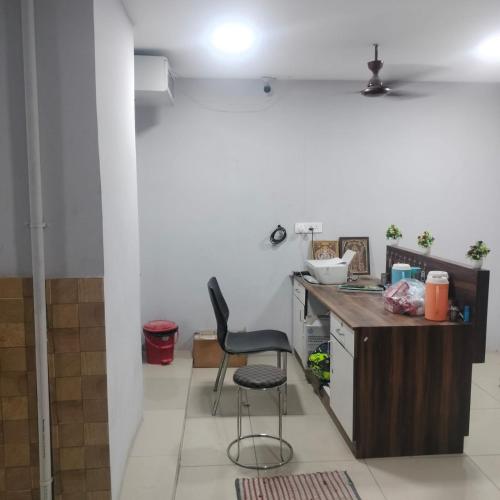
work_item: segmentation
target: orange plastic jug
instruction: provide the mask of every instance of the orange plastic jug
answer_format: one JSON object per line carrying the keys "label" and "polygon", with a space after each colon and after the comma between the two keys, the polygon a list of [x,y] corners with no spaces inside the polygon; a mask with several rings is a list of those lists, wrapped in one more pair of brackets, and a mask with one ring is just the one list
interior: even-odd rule
{"label": "orange plastic jug", "polygon": [[448,303],[449,285],[448,274],[443,271],[430,271],[427,276],[425,294],[425,318],[432,321],[445,321],[448,317]]}

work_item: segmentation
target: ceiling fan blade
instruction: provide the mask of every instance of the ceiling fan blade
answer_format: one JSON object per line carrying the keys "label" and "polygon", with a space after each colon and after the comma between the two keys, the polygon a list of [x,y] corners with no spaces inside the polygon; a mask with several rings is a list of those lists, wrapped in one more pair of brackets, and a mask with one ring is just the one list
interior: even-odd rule
{"label": "ceiling fan blade", "polygon": [[415,99],[428,97],[429,94],[422,93],[402,90],[391,90],[387,95],[387,97],[394,98],[411,100],[409,99]]}
{"label": "ceiling fan blade", "polygon": [[392,64],[387,66],[384,72],[384,75],[387,80],[390,80],[393,85],[400,86],[419,81],[432,81],[432,77],[447,69],[442,66],[432,65],[410,64]]}

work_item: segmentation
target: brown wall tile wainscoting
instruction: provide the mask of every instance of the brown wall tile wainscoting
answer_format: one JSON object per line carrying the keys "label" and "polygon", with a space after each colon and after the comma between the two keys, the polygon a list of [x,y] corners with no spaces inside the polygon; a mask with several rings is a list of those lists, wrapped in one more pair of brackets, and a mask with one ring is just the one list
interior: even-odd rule
{"label": "brown wall tile wainscoting", "polygon": [[[54,492],[56,500],[111,500],[110,482],[107,401],[106,355],[103,286],[103,278],[65,278],[47,280],[46,287],[47,305],[49,376],[51,411]],[[0,497],[9,500],[32,500],[39,498],[38,483],[38,449],[35,346],[33,315],[32,282],[26,278],[0,278]]]}

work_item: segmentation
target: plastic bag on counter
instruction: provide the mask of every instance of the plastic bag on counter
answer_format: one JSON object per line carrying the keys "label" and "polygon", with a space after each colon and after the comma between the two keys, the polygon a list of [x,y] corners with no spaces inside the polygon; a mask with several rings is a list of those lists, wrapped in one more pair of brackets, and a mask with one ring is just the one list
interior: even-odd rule
{"label": "plastic bag on counter", "polygon": [[388,288],[383,295],[385,309],[396,314],[404,314],[412,316],[423,316],[424,314],[425,284],[415,279],[403,279]]}

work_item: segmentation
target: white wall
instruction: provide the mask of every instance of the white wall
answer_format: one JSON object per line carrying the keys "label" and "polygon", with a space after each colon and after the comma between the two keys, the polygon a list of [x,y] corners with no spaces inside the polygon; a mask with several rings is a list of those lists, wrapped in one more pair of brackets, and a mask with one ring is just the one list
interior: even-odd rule
{"label": "white wall", "polygon": [[[323,221],[323,239],[366,235],[370,237],[373,273],[379,274],[385,267],[385,228],[393,222],[401,227],[404,234],[403,245],[416,248],[416,233],[429,228],[436,236],[434,254],[465,262],[466,247],[477,239],[484,239],[493,250],[486,264],[491,271],[488,347],[500,348],[500,293],[495,285],[500,268],[500,232],[495,218],[499,211],[500,106],[499,85],[420,84],[412,89],[428,96],[409,100],[364,98],[355,92],[364,83],[342,82],[276,82],[273,98],[264,97],[260,82],[178,80],[175,107],[156,110],[137,109],[137,135],[141,239],[143,320],[164,317],[180,322],[183,344],[187,346],[194,330],[215,326],[206,288],[208,278],[216,274],[229,301],[232,328],[275,328],[291,331],[290,271],[302,268],[309,243],[292,233],[294,221]],[[278,248],[271,248],[267,241],[270,232],[279,222],[289,230],[289,240]]]}
{"label": "white wall", "polygon": [[31,262],[29,229],[26,224],[29,220],[25,123],[23,73],[20,3],[9,0],[0,0],[0,199],[0,276],[22,276],[31,274]]}
{"label": "white wall", "polygon": [[[103,274],[101,203],[96,123],[93,18],[92,0],[45,0],[36,4],[37,56],[39,90],[40,136],[45,220],[48,226],[45,232],[47,277],[78,276],[98,276]],[[29,275],[31,271],[28,189],[27,172],[20,2],[9,0],[0,0],[0,232],[0,275]]]}
{"label": "white wall", "polygon": [[94,0],[97,108],[99,148],[101,173],[104,255],[104,282],[107,350],[108,396],[112,492],[113,498],[118,498],[127,458],[127,454],[142,416],[142,399],[143,395],[141,348],[139,250],[136,157],[135,145],[133,31],[128,18],[119,0]]}
{"label": "white wall", "polygon": [[37,53],[39,96],[41,156],[43,176],[44,214],[48,226],[45,232],[46,248],[46,268],[48,277],[101,276],[103,272],[101,194],[100,189],[99,164],[96,122],[93,17],[93,0],[45,0],[36,4]]}

